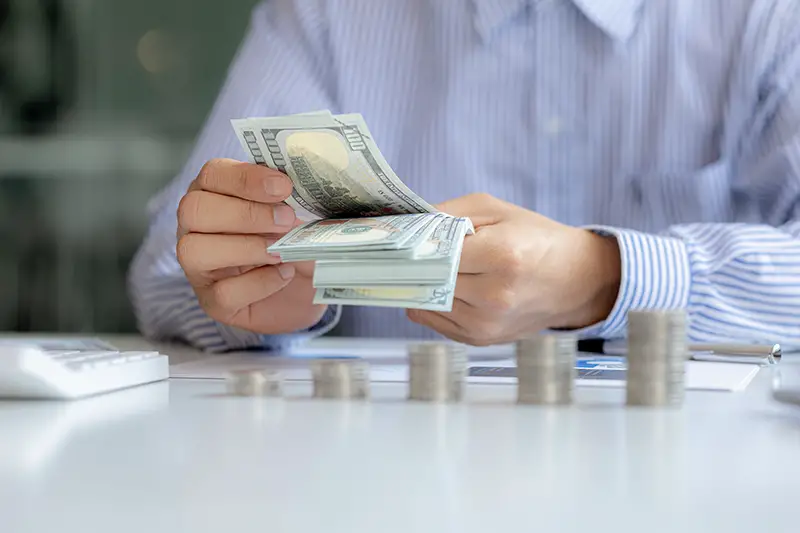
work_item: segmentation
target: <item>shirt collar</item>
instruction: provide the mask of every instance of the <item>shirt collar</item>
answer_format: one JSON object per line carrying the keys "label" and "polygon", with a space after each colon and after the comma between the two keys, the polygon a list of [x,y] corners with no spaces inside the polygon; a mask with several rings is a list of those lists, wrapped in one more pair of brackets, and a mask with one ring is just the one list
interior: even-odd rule
{"label": "shirt collar", "polygon": [[643,0],[572,0],[583,12],[588,18],[612,37],[620,41],[625,41],[630,38],[636,28],[640,18]]}
{"label": "shirt collar", "polygon": [[[612,37],[621,41],[627,40],[634,32],[638,23],[642,5],[644,0],[569,0],[573,2],[584,14],[592,22]],[[485,39],[499,26],[507,21],[529,5],[535,4],[536,0],[473,0],[475,8],[475,20],[476,28]],[[564,1],[568,0],[538,0],[547,2]]]}

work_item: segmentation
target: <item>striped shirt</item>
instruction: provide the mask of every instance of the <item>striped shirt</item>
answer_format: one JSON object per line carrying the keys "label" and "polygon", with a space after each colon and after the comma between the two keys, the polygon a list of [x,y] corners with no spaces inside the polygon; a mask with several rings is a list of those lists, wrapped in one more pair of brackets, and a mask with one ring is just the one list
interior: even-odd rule
{"label": "striped shirt", "polygon": [[480,190],[570,225],[591,227],[617,237],[622,254],[622,282],[617,302],[606,320],[581,332],[585,336],[624,338],[628,309],[685,307],[690,315],[690,338],[699,341],[735,340],[800,344],[800,4],[791,0],[269,0],[254,9],[250,28],[184,170],[150,204],[152,224],[130,272],[130,292],[143,334],[156,339],[178,339],[211,351],[258,347],[270,349],[331,331],[353,336],[435,338],[439,335],[407,320],[402,309],[331,307],[321,322],[307,331],[277,336],[257,335],[217,323],[204,314],[176,259],[176,208],[182,195],[205,161],[217,157],[246,159],[229,123],[232,118],[278,115],[328,109],[335,113],[361,112],[388,162],[409,186],[432,204]]}

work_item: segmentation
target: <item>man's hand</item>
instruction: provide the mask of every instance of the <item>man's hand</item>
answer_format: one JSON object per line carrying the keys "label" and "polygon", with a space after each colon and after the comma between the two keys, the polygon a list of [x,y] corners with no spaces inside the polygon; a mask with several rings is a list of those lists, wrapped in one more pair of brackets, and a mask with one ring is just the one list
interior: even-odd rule
{"label": "man's hand", "polygon": [[266,248],[299,223],[292,208],[283,202],[291,193],[293,184],[285,174],[260,166],[229,160],[212,160],[205,165],[181,201],[178,210],[178,234],[177,257],[204,311],[217,321],[254,332],[270,334],[288,333],[314,325],[324,313],[326,307],[312,304],[314,290],[312,286],[313,263],[280,264],[280,259],[269,254]]}
{"label": "man's hand", "polygon": [[547,329],[574,329],[588,326],[605,319],[613,307],[619,288],[621,272],[619,251],[615,240],[597,235],[586,230],[563,225],[533,212],[484,194],[473,194],[436,206],[442,211],[451,215],[471,218],[477,232],[465,239],[456,286],[453,309],[450,313],[416,310],[408,310],[410,320],[427,326],[456,341],[476,345],[487,345],[514,341],[528,334]]}

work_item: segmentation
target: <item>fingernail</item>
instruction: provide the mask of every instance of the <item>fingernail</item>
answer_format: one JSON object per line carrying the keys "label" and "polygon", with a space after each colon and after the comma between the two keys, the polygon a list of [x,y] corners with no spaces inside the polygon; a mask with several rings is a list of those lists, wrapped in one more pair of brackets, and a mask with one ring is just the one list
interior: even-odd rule
{"label": "fingernail", "polygon": [[270,242],[267,247],[267,252],[270,256],[275,257],[280,259],[281,257],[280,252],[276,252],[270,251],[270,247],[274,245],[276,243],[274,242]]}
{"label": "fingernail", "polygon": [[265,189],[267,193],[273,196],[279,196],[285,194],[285,180],[282,178],[270,178],[265,181]]}
{"label": "fingernail", "polygon": [[295,214],[292,208],[286,205],[276,205],[273,210],[274,216],[274,221],[277,225],[281,226],[285,226],[289,227],[294,223],[295,219]]}
{"label": "fingernail", "polygon": [[281,277],[285,280],[292,278],[295,272],[294,266],[290,264],[282,264],[278,266],[278,270]]}

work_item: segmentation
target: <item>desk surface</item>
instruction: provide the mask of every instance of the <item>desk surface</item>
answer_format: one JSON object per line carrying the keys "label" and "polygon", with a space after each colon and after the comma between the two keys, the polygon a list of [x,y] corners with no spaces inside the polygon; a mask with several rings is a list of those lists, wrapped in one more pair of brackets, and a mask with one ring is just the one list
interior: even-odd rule
{"label": "desk surface", "polygon": [[[174,380],[73,403],[0,402],[0,528],[4,533],[53,532],[107,533],[232,532],[372,533],[553,531],[566,532],[797,532],[800,524],[796,503],[800,489],[800,412],[770,401],[768,371],[762,371],[746,391],[739,393],[689,392],[682,410],[625,409],[623,390],[578,388],[574,406],[559,409],[515,405],[513,386],[470,385],[465,404],[431,405],[404,401],[405,387],[397,384],[375,385],[370,403],[308,399],[309,385],[298,383],[286,388],[291,397],[285,400],[226,397],[221,381]],[[142,347],[139,339],[106,337],[120,348]]]}

